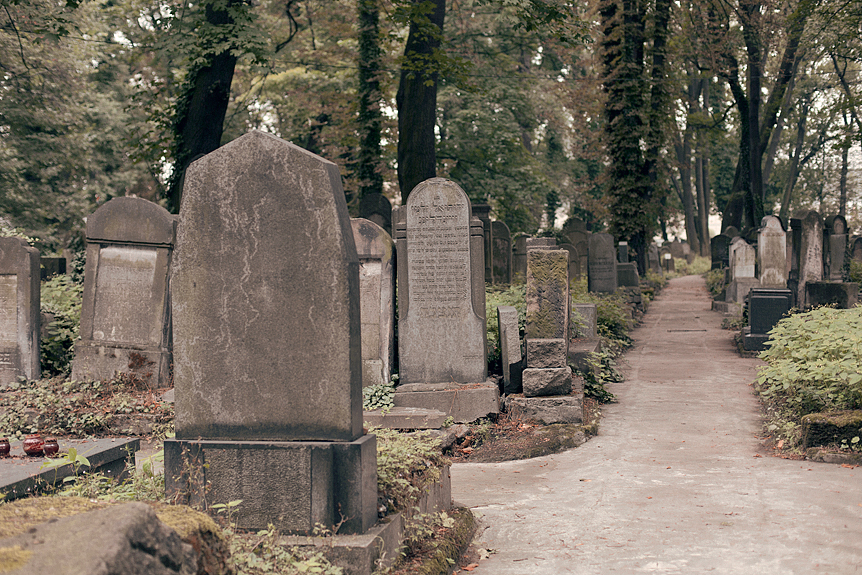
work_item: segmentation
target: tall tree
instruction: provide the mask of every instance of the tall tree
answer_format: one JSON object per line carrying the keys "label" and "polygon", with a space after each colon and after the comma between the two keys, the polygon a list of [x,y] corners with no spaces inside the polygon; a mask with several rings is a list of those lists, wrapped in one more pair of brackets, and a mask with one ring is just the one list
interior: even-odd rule
{"label": "tall tree", "polygon": [[382,95],[380,89],[381,61],[382,53],[380,41],[378,0],[357,0],[359,28],[358,33],[358,91],[359,101],[358,122],[360,135],[359,150],[357,161],[357,174],[359,181],[359,199],[368,194],[379,194],[383,192],[383,183],[381,149],[382,118],[381,109]]}

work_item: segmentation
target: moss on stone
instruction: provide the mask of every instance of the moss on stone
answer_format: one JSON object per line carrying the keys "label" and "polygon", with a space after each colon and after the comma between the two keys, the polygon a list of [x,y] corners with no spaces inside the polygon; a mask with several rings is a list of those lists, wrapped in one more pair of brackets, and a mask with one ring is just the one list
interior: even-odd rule
{"label": "moss on stone", "polygon": [[9,547],[0,547],[0,573],[7,573],[18,569],[26,565],[34,553],[32,551],[23,549],[17,545]]}
{"label": "moss on stone", "polygon": [[475,519],[471,511],[467,508],[457,508],[448,513],[455,519],[455,525],[453,529],[437,541],[436,552],[428,560],[423,562],[416,573],[420,575],[435,575],[451,572],[452,564],[457,561],[472,539],[475,528]]}
{"label": "moss on stone", "polygon": [[54,518],[60,518],[90,511],[110,505],[112,503],[101,501],[93,501],[80,497],[29,497],[31,498],[20,499],[0,506],[0,539],[20,534],[35,526]]}
{"label": "moss on stone", "polygon": [[843,439],[849,442],[855,437],[862,436],[862,410],[848,410],[844,411],[838,411],[815,413],[803,416],[801,420],[802,428],[802,446],[807,447],[813,447],[832,444],[840,444]]}

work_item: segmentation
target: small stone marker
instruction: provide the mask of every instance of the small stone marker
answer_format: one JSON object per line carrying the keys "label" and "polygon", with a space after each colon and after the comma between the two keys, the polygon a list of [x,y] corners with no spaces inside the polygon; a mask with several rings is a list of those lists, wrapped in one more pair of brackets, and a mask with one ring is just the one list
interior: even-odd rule
{"label": "small stone marker", "polygon": [[750,291],[749,300],[749,330],[744,336],[744,346],[746,350],[757,351],[762,351],[769,338],[768,333],[790,309],[792,304],[792,292],[787,289],[777,289],[755,288]]}
{"label": "small stone marker", "polygon": [[566,243],[559,245],[560,249],[565,249],[568,253],[568,272],[570,280],[575,279],[580,279],[581,275],[580,258],[578,250],[571,244]]}
{"label": "small stone marker", "polygon": [[0,241],[0,388],[15,382],[20,375],[30,379],[40,379],[40,259],[38,249],[29,246],[24,239],[13,237],[2,237]]}
{"label": "small stone marker", "polygon": [[787,255],[786,234],[779,218],[771,215],[763,217],[758,235],[757,254],[760,273],[760,285],[764,288],[782,288],[786,287],[787,278],[786,273],[787,264],[786,259]]}
{"label": "small stone marker", "polygon": [[676,259],[684,259],[685,255],[683,244],[679,239],[674,239],[669,245],[672,256]]}
{"label": "small stone marker", "polygon": [[862,236],[855,236],[852,241],[851,254],[852,260],[858,262],[862,262]]}
{"label": "small stone marker", "polygon": [[159,205],[137,197],[118,197],[107,202],[88,218],[85,274],[80,327],[80,341],[76,343],[71,378],[100,380],[112,378],[119,372],[151,373],[149,383],[160,388],[169,385],[172,359],[169,278],[177,226],[176,218]]}
{"label": "small stone marker", "polygon": [[366,219],[350,219],[359,262],[362,369],[362,381],[363,387],[388,383],[391,376],[391,368],[394,356],[394,296],[395,282],[393,265],[395,252],[394,242],[382,227]]}
{"label": "small stone marker", "polygon": [[165,441],[166,492],[189,502],[225,503],[242,499],[234,517],[241,529],[265,529],[269,523],[286,532],[309,533],[319,523],[330,529],[343,517],[340,533],[362,533],[377,520],[376,437],[363,434],[361,382],[359,264],[337,165],[267,133],[252,131],[192,163],[186,174],[172,278],[175,359],[176,439]]}
{"label": "small stone marker", "polygon": [[392,212],[393,208],[391,203],[384,195],[377,193],[372,193],[364,196],[360,199],[359,212],[361,218],[371,221],[382,228],[388,234],[392,234],[392,223],[393,219]]}
{"label": "small stone marker", "polygon": [[523,233],[518,233],[514,239],[514,243],[512,267],[513,271],[513,281],[523,283],[526,278],[527,256],[527,240],[529,236]]}
{"label": "small stone marker", "polygon": [[575,312],[575,333],[573,334],[575,338],[583,338],[593,340],[598,338],[597,327],[597,305],[593,304],[575,303],[573,307]]}
{"label": "small stone marker", "polygon": [[508,227],[503,221],[492,221],[491,226],[492,245],[493,247],[492,255],[493,279],[495,284],[510,284],[512,279],[512,246],[510,232]]}
{"label": "small stone marker", "polygon": [[628,245],[627,241],[620,241],[618,244],[618,263],[629,263]]}
{"label": "small stone marker", "polygon": [[742,303],[752,287],[760,287],[760,282],[755,276],[756,251],[754,247],[749,244],[741,237],[737,236],[731,242],[730,253],[731,265],[730,269],[731,281],[727,289],[726,302]]}
{"label": "small stone marker", "polygon": [[484,234],[484,249],[485,281],[489,283],[493,283],[493,244],[492,239],[493,233],[490,215],[491,206],[483,203],[479,203],[471,206],[472,217],[476,217],[482,222]]}
{"label": "small stone marker", "polygon": [[499,343],[503,376],[503,392],[507,394],[517,393],[521,375],[518,371],[522,358],[519,330],[518,313],[517,308],[510,306],[497,306]]}
{"label": "small stone marker", "polygon": [[662,272],[661,264],[659,256],[659,251],[658,246],[654,243],[650,243],[648,250],[648,263],[650,271],[657,274],[661,274]]}
{"label": "small stone marker", "polygon": [[797,305],[801,307],[808,304],[806,297],[806,284],[810,282],[820,282],[823,278],[823,220],[817,211],[811,210],[800,219],[800,235],[798,255],[799,259]]}
{"label": "small stone marker", "polygon": [[605,233],[592,233],[589,239],[588,284],[590,292],[613,293],[617,288],[617,261],[613,235]]}
{"label": "small stone marker", "polygon": [[61,275],[66,273],[67,262],[65,257],[41,257],[40,262],[41,272],[40,276],[43,281],[57,275]]}

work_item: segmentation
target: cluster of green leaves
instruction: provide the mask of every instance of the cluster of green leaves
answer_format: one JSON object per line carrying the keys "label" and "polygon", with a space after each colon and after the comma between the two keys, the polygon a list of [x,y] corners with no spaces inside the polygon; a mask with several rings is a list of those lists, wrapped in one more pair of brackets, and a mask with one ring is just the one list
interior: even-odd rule
{"label": "cluster of green leaves", "polygon": [[398,375],[393,375],[391,380],[387,383],[370,385],[363,388],[363,410],[368,411],[380,409],[385,410],[391,409],[394,405],[395,382],[398,378]]}
{"label": "cluster of green leaves", "polygon": [[526,284],[498,285],[486,284],[486,322],[488,349],[488,357],[489,371],[499,373],[501,369],[501,355],[499,343],[499,325],[497,319],[497,306],[511,306],[518,309],[519,339],[524,338],[526,317]]}
{"label": "cluster of green leaves", "polygon": [[579,375],[584,379],[584,392],[585,396],[590,397],[601,403],[607,403],[615,401],[615,396],[605,388],[605,383],[617,383],[623,381],[623,377],[616,368],[616,362],[613,354],[606,352],[595,352],[591,354],[589,361],[589,369],[582,371],[578,370]]}
{"label": "cluster of green leaves", "polygon": [[770,417],[769,430],[784,436],[791,447],[799,441],[798,424],[802,416],[811,413],[862,408],[862,311],[862,307],[844,310],[823,307],[782,319],[770,333],[771,346],[759,356],[769,364],[759,370],[756,389],[767,403]]}
{"label": "cluster of green leaves", "polygon": [[720,268],[709,271],[702,275],[705,279],[707,288],[711,296],[715,297],[721,294],[724,290],[726,286],[726,276],[725,269]]}
{"label": "cluster of green leaves", "polygon": [[246,534],[241,535],[230,531],[226,533],[230,542],[232,561],[240,574],[247,575],[264,575],[276,573],[289,575],[308,574],[333,575],[343,575],[343,569],[331,564],[321,552],[306,548],[286,547],[279,543],[280,532],[271,525],[267,529],[258,531],[254,535]]}
{"label": "cluster of green leaves", "polygon": [[675,272],[676,276],[701,275],[708,273],[711,267],[711,260],[708,258],[700,256],[696,256],[693,262],[690,265],[685,258],[674,258]]}
{"label": "cluster of green leaves", "polygon": [[427,486],[440,478],[441,468],[448,464],[448,460],[441,454],[439,440],[422,433],[408,434],[385,428],[371,428],[368,432],[377,436],[377,460],[378,498],[385,503],[388,512],[405,511],[409,515],[417,504]]}
{"label": "cluster of green leaves", "polygon": [[572,302],[577,303],[594,303],[597,307],[597,326],[599,334],[603,339],[603,349],[608,349],[616,353],[631,346],[629,332],[633,327],[630,313],[623,294],[619,292],[612,294],[601,294],[589,292],[586,277],[579,280],[572,280],[570,284]]}
{"label": "cluster of green leaves", "polygon": [[78,338],[83,286],[74,282],[70,276],[61,274],[41,283],[41,309],[43,313],[51,314],[54,319],[46,326],[45,333],[41,340],[41,368],[44,375],[60,375],[70,373],[74,351],[74,342]]}
{"label": "cluster of green leaves", "polygon": [[848,267],[848,271],[847,273],[848,277],[847,281],[852,282],[858,283],[862,286],[862,262],[856,260],[848,257],[845,261],[846,261]]}

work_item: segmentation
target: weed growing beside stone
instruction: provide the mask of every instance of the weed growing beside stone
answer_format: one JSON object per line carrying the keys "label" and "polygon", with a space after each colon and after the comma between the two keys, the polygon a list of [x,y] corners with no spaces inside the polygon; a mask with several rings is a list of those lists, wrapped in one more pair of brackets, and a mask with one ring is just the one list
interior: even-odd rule
{"label": "weed growing beside stone", "polygon": [[[756,388],[765,403],[768,418],[767,429],[788,448],[801,447],[803,417],[809,414],[862,409],[862,307],[844,310],[823,307],[782,319],[771,332],[771,346],[759,356],[769,364],[760,370]],[[853,442],[851,437],[844,449],[858,449],[860,441]]]}

